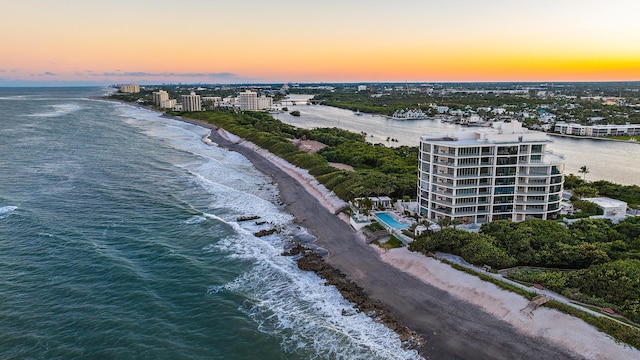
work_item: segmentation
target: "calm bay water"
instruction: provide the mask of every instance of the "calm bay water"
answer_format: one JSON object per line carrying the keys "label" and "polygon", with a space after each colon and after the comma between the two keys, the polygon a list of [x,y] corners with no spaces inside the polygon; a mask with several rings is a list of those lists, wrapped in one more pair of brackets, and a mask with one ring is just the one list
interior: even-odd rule
{"label": "calm bay water", "polygon": [[[416,353],[402,350],[394,333],[361,314],[342,316],[342,310],[351,308],[333,287],[327,287],[316,275],[298,270],[293,259],[279,255],[294,236],[305,233],[277,203],[277,191],[268,178],[256,171],[244,157],[201,142],[208,130],[159,117],[154,113],[119,104],[88,99],[107,90],[94,88],[47,89],[0,89],[0,311],[0,358],[64,359],[68,358],[311,359],[415,359]],[[238,216],[260,215],[262,219],[285,229],[284,233],[258,238],[252,233],[269,225],[235,221]]]}
{"label": "calm bay water", "polygon": [[[327,106],[317,105],[297,105],[288,107],[300,111],[301,117],[294,117],[287,113],[277,114],[273,116],[284,122],[301,128],[336,127],[358,133],[365,132],[368,140],[374,143],[382,143],[389,146],[403,145],[419,146],[420,135],[465,130],[472,131],[472,128],[467,128],[437,120],[425,120],[403,121],[394,120],[378,115],[365,114],[358,116],[354,112]],[[627,185],[640,185],[640,144],[598,140],[568,138],[553,136],[549,148],[556,153],[564,155],[565,159],[565,174],[573,173],[582,176],[578,172],[581,167],[586,165],[589,169],[589,173],[585,176],[587,180],[604,180]],[[292,98],[306,99],[309,95],[291,95]],[[388,138],[398,140],[397,142],[387,141]]]}

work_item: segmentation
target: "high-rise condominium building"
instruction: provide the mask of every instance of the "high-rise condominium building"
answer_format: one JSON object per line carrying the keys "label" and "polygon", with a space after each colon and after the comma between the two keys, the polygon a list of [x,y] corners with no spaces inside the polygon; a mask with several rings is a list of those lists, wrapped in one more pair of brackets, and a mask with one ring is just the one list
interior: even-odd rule
{"label": "high-rise condominium building", "polygon": [[258,110],[264,110],[271,109],[273,106],[273,98],[268,96],[264,96],[257,97],[257,104]]}
{"label": "high-rise condominium building", "polygon": [[546,134],[525,129],[520,122],[497,122],[490,128],[474,128],[442,136],[421,136],[418,196],[421,215],[435,223],[445,218],[462,224],[483,223],[498,220],[522,221],[528,219],[554,219],[559,214],[563,188],[563,157],[547,151],[546,147],[551,141]]}
{"label": "high-rise condominium building", "polygon": [[140,88],[139,85],[135,84],[122,84],[120,85],[119,86],[119,90],[124,93],[138,93],[140,92]]}
{"label": "high-rise condominium building", "polygon": [[164,90],[159,90],[158,92],[154,92],[152,93],[154,105],[161,106],[162,102],[168,100],[169,100],[169,94]]}
{"label": "high-rise condominium building", "polygon": [[258,110],[258,100],[257,93],[249,90],[239,93],[240,110],[245,111],[253,111]]}
{"label": "high-rise condominium building", "polygon": [[201,111],[201,104],[200,95],[196,95],[195,92],[191,92],[190,95],[181,95],[181,99],[183,110],[183,111],[187,112],[192,111]]}

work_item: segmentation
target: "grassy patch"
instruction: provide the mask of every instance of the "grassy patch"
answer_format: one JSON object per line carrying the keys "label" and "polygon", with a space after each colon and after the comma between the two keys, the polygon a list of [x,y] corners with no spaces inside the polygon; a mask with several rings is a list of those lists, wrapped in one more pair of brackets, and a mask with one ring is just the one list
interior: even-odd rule
{"label": "grassy patch", "polygon": [[377,240],[371,243],[375,244],[381,248],[387,250],[395,248],[399,248],[404,246],[404,244],[401,240],[396,237],[392,235],[391,235],[389,239],[385,242],[381,242]]}

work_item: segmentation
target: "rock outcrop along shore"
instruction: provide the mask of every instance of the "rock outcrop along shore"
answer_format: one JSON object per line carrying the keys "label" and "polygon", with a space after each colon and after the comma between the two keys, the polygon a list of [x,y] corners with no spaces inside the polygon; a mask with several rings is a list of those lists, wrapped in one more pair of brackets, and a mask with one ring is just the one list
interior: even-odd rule
{"label": "rock outcrop along shore", "polygon": [[[403,325],[397,318],[390,314],[389,310],[381,302],[372,300],[366,292],[362,288],[352,281],[341,271],[326,263],[322,257],[315,252],[306,248],[302,245],[298,244],[288,252],[283,254],[287,256],[300,256],[296,259],[299,269],[307,271],[314,271],[317,275],[326,280],[326,285],[335,286],[337,289],[346,300],[354,304],[356,311],[364,313],[377,321],[382,323],[398,334],[405,348],[419,350],[425,343],[424,339],[415,332]],[[348,312],[343,310],[343,315],[349,316]]]}

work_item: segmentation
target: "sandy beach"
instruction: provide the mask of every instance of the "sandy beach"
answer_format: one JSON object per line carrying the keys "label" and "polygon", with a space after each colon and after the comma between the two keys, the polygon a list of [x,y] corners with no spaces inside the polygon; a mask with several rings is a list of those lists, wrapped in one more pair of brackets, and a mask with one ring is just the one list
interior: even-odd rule
{"label": "sandy beach", "polygon": [[188,119],[180,120],[212,129],[209,139],[224,148],[241,153],[251,161],[258,170],[271,177],[277,183],[285,210],[295,216],[297,222],[318,237],[317,244],[331,252],[325,259],[329,264],[339,269],[368,292],[372,299],[379,300],[404,324],[425,338],[426,346],[419,351],[427,359],[640,359],[640,351],[616,343],[613,339],[580,320],[552,309],[539,308],[531,319],[518,311],[527,305],[527,300],[468,274],[456,270],[447,265],[404,249],[396,249],[386,252],[365,243],[364,239],[347,224],[345,216],[334,215],[345,203],[320,185],[305,170],[299,169],[246,141],[204,122]]}

